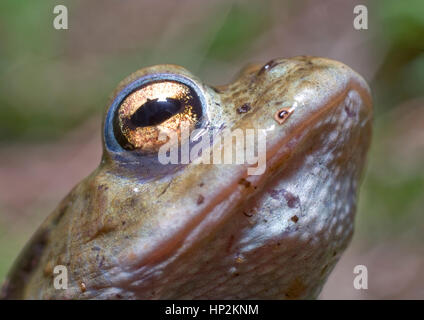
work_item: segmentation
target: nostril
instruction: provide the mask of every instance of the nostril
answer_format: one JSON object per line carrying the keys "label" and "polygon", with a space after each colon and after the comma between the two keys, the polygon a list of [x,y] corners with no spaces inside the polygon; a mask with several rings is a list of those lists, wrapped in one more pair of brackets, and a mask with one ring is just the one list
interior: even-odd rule
{"label": "nostril", "polygon": [[289,114],[288,111],[284,110],[283,110],[278,113],[278,117],[281,119],[285,119],[288,115]]}
{"label": "nostril", "polygon": [[276,121],[280,124],[283,124],[292,113],[293,112],[293,108],[282,108],[276,112],[274,117]]}

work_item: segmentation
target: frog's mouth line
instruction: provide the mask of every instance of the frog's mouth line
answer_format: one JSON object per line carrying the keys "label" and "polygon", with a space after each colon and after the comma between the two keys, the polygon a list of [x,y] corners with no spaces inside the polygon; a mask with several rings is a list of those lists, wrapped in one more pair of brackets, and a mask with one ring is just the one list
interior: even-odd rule
{"label": "frog's mouth line", "polygon": [[[190,216],[182,227],[174,229],[172,233],[164,233],[160,232],[158,238],[149,242],[157,244],[146,249],[140,250],[137,259],[132,258],[127,260],[124,255],[125,263],[136,269],[161,263],[168,259],[173,260],[188,250],[202,239],[208,236],[234,214],[240,206],[253,196],[268,191],[268,182],[279,177],[290,160],[301,148],[296,148],[309,138],[313,126],[327,116],[331,116],[332,110],[340,106],[349,91],[354,90],[358,92],[367,111],[368,119],[362,119],[368,122],[371,118],[371,99],[366,89],[356,79],[351,79],[345,88],[322,103],[318,110],[310,115],[288,135],[273,141],[267,150],[266,172],[261,175],[247,175],[247,165],[241,165],[245,170],[236,171],[230,183],[215,196],[209,200],[204,209]],[[257,188],[247,188],[240,185],[240,181],[246,181]],[[162,236],[166,234],[166,239]]]}

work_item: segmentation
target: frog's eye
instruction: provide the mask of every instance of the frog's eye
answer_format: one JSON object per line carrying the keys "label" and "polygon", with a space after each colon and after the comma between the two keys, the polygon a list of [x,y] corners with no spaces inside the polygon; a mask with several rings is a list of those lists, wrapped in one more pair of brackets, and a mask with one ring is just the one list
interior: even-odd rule
{"label": "frog's eye", "polygon": [[170,133],[175,133],[179,139],[182,128],[192,130],[198,125],[202,116],[202,105],[199,96],[192,86],[176,80],[170,80],[166,79],[147,82],[134,90],[125,97],[114,112],[113,119],[113,129],[116,140],[122,148],[129,150],[137,150],[146,153],[152,153],[157,152],[160,147],[168,141],[159,134],[165,134],[164,136],[170,136]]}

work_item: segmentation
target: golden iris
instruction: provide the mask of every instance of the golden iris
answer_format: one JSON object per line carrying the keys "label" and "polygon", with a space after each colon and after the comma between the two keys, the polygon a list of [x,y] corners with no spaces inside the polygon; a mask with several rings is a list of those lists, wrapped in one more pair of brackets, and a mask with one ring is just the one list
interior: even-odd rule
{"label": "golden iris", "polygon": [[171,132],[176,133],[180,140],[180,134],[182,126],[187,126],[190,130],[194,128],[201,115],[201,106],[200,101],[194,90],[182,83],[170,80],[163,80],[149,83],[137,89],[127,96],[116,111],[114,124],[116,137],[121,146],[125,149],[142,151],[148,153],[152,153],[157,152],[160,147],[168,141],[169,135],[167,139],[158,139],[161,132],[167,134]]}

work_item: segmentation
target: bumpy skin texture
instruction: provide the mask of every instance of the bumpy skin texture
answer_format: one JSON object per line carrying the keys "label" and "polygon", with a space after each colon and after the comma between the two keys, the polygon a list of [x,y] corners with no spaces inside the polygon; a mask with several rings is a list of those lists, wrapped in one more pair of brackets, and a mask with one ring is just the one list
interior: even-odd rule
{"label": "bumpy skin texture", "polygon": [[[2,290],[3,298],[48,299],[142,299],[241,298],[300,299],[317,297],[327,277],[351,238],[359,183],[371,137],[372,108],[369,88],[361,77],[345,65],[328,59],[311,57],[297,57],[290,59],[276,59],[263,66],[251,66],[245,69],[233,83],[215,88],[208,87],[182,67],[170,65],[155,66],[137,71],[119,85],[111,100],[126,86],[142,76],[154,73],[172,73],[189,77],[204,93],[209,125],[234,129],[258,128],[267,129],[267,165],[264,175],[247,175],[248,165],[186,165],[159,172],[154,164],[146,163],[142,157],[128,157],[129,151],[110,151],[106,145],[100,167],[73,189],[40,228],[19,257]],[[67,265],[69,279],[68,290],[56,290],[53,286],[53,268],[57,265]],[[281,126],[274,118],[276,110],[296,105],[292,115]],[[251,109],[241,113],[236,110],[247,103]]]}

